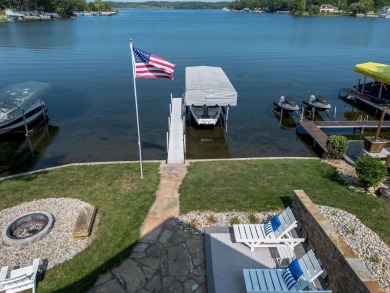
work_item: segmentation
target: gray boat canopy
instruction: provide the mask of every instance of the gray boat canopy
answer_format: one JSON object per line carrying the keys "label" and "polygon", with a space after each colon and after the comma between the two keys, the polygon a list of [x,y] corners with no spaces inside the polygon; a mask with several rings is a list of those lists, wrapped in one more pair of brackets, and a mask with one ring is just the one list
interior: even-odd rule
{"label": "gray boat canopy", "polygon": [[230,81],[224,72],[220,67],[198,66],[194,67],[185,67],[185,105],[204,106],[202,105],[211,106],[237,106],[237,93]]}
{"label": "gray boat canopy", "polygon": [[51,86],[47,83],[38,82],[30,81],[25,82],[9,86],[0,90],[0,122],[3,122],[15,118],[10,116],[12,116],[20,111],[25,110],[41,98],[45,94],[47,93]]}

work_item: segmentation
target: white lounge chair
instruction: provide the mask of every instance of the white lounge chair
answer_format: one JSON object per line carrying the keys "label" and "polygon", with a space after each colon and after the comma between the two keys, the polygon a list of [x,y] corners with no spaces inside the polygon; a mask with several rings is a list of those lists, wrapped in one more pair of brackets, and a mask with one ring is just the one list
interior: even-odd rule
{"label": "white lounge chair", "polygon": [[28,289],[32,289],[32,292],[35,293],[36,291],[36,278],[40,260],[39,258],[34,260],[32,265],[30,266],[20,268],[9,271],[7,266],[3,267],[0,272],[0,292],[6,291],[6,293],[10,293],[23,291]]}
{"label": "white lounge chair", "polygon": [[314,284],[314,280],[318,278],[323,272],[318,260],[315,256],[312,250],[309,250],[298,262],[303,274],[296,280],[294,279],[291,284],[289,279],[285,275],[285,269],[244,269],[243,271],[247,293],[257,293],[270,292],[274,293],[295,292],[304,292],[329,293],[332,291],[326,290],[317,290]]}
{"label": "white lounge chair", "polygon": [[291,230],[297,227],[297,222],[290,208],[288,206],[278,217],[280,222],[280,226],[274,231],[267,231],[267,224],[243,224],[233,225],[234,234],[236,242],[244,243],[250,247],[251,251],[253,251],[255,247],[274,247],[284,245],[288,245],[293,248],[298,244],[305,241],[303,238],[294,238],[292,234],[291,235]]}

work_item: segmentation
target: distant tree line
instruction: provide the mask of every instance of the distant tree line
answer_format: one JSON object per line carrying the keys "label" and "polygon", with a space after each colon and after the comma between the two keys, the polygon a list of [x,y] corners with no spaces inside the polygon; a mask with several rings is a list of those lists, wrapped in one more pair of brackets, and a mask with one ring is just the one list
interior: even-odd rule
{"label": "distant tree line", "polygon": [[360,13],[365,13],[369,11],[375,11],[385,6],[390,6],[390,0],[235,0],[228,5],[229,9],[240,10],[247,8],[252,10],[256,8],[260,8],[268,12],[289,11],[293,14],[299,15],[301,14],[318,15],[321,4],[329,4],[337,7],[341,10],[347,13],[352,12],[353,14]]}
{"label": "distant tree line", "polygon": [[0,9],[3,10],[9,8],[24,11],[33,11],[35,10],[49,13],[58,13],[62,17],[69,17],[73,16],[75,11],[113,11],[111,6],[108,2],[104,2],[100,0],[94,0],[94,2],[87,3],[86,0],[0,0]]}
{"label": "distant tree line", "polygon": [[178,2],[158,1],[148,1],[146,2],[109,2],[113,7],[120,8],[131,8],[154,9],[221,9],[228,6],[231,2],[208,2],[194,1],[184,2],[176,1]]}

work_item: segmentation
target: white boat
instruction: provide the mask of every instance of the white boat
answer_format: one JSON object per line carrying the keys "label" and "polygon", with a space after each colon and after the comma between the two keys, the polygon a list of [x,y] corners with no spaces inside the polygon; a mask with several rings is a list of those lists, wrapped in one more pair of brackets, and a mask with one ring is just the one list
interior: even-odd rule
{"label": "white boat", "polygon": [[299,106],[296,104],[296,100],[292,97],[289,97],[281,96],[277,102],[274,102],[275,105],[280,108],[286,110],[290,112],[294,112],[299,110]]}
{"label": "white boat", "polygon": [[44,115],[46,108],[42,98],[42,96],[48,92],[50,85],[46,83],[30,81],[9,86],[0,90],[0,134],[2,134],[22,128],[27,132],[28,130],[28,126],[36,120]]}
{"label": "white boat", "polygon": [[327,100],[324,96],[319,96],[311,95],[308,100],[305,100],[304,103],[309,106],[311,107],[315,107],[317,111],[318,110],[327,110],[331,108],[331,106]]}
{"label": "white boat", "polygon": [[[236,106],[237,102],[237,93],[230,81],[224,72],[220,67],[198,66],[193,67],[186,67],[184,102],[186,106],[189,106],[191,114],[195,122],[199,125],[216,125],[221,115],[227,115],[228,111],[224,107]],[[223,119],[227,120],[227,116]]]}
{"label": "white boat", "polygon": [[219,106],[207,106],[205,105],[201,106],[197,106],[191,105],[190,108],[191,113],[193,118],[197,125],[216,125],[218,121],[219,117],[221,113],[221,107]]}

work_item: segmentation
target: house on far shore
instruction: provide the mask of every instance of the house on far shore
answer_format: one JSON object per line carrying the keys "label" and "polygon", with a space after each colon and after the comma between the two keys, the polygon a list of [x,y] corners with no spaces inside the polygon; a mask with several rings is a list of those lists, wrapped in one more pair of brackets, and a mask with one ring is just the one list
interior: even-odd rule
{"label": "house on far shore", "polygon": [[339,12],[338,7],[333,6],[329,4],[322,4],[320,7],[320,13],[337,13]]}
{"label": "house on far shore", "polygon": [[24,15],[25,16],[22,12],[18,11],[15,11],[11,9],[6,9],[5,12],[7,18],[12,19],[17,19],[21,20],[24,19]]}
{"label": "house on far shore", "polygon": [[382,7],[378,12],[378,15],[381,17],[387,17],[385,16],[390,15],[390,6],[386,6]]}

